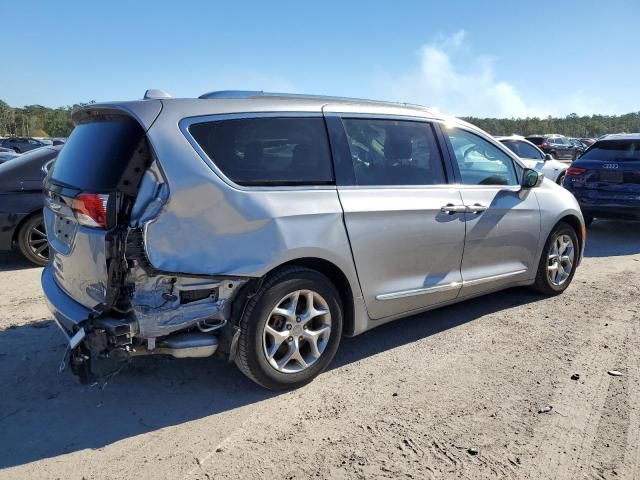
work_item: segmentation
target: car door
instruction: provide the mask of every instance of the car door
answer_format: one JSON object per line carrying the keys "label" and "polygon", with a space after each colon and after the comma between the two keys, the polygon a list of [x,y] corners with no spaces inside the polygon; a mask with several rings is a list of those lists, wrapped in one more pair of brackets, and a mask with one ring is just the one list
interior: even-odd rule
{"label": "car door", "polygon": [[455,299],[461,287],[460,265],[464,246],[464,207],[457,187],[448,183],[442,154],[433,125],[427,122],[404,119],[354,116],[342,116],[325,108],[335,162],[339,196],[344,212],[344,219],[366,305],[371,318],[379,319],[427,307]]}
{"label": "car door", "polygon": [[521,189],[519,167],[507,152],[479,133],[461,128],[452,127],[443,129],[456,172],[463,201],[467,209],[465,246],[461,269],[463,283],[461,296],[469,296],[496,289],[509,284],[534,278],[538,261],[536,254],[540,233],[540,213],[534,191]]}

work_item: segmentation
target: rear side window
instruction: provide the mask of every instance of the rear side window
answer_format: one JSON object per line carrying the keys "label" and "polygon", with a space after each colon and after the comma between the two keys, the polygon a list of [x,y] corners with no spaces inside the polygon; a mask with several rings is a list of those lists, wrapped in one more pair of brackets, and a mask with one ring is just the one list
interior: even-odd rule
{"label": "rear side window", "polygon": [[354,169],[356,185],[430,185],[446,183],[440,152],[431,125],[423,122],[370,119],[343,119]]}
{"label": "rear side window", "polygon": [[628,161],[640,161],[640,141],[628,141],[614,140],[612,141],[600,141],[595,144],[580,157],[579,159],[609,161],[613,162]]}
{"label": "rear side window", "polygon": [[98,193],[105,191],[112,191],[116,189],[136,148],[144,136],[144,131],[136,121],[127,117],[110,117],[110,119],[80,124],[75,127],[64,147],[56,160],[51,177],[52,182]]}
{"label": "rear side window", "polygon": [[189,132],[207,155],[226,176],[237,184],[248,186],[324,185],[334,183],[332,163],[326,130],[323,118],[299,118],[264,117],[215,121],[194,124],[189,127]]}

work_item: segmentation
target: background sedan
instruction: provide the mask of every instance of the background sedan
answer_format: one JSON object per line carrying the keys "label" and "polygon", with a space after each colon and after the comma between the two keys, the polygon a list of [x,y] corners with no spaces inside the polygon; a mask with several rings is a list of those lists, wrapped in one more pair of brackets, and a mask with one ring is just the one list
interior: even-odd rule
{"label": "background sedan", "polygon": [[38,265],[44,265],[48,257],[48,246],[42,212],[43,205],[42,184],[44,177],[43,167],[45,163],[56,158],[62,146],[52,146],[37,149],[24,154],[15,159],[0,165],[0,251],[7,251],[17,248],[29,260]]}

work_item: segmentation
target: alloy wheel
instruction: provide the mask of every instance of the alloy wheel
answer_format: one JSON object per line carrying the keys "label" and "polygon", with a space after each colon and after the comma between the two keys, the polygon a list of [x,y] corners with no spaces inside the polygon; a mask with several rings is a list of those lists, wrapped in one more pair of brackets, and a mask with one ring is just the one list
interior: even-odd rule
{"label": "alloy wheel", "polygon": [[49,248],[44,223],[43,221],[34,224],[27,233],[27,243],[29,248],[33,255],[44,262],[48,261]]}
{"label": "alloy wheel", "polygon": [[322,355],[329,341],[332,326],[330,309],[326,300],[317,292],[310,290],[298,290],[288,294],[278,302],[271,312],[265,324],[263,334],[263,348],[266,359],[273,368],[282,373],[298,373],[313,365]]}
{"label": "alloy wheel", "polygon": [[575,248],[571,237],[565,234],[557,236],[551,246],[548,256],[547,273],[550,283],[556,286],[564,284],[571,275],[575,257]]}

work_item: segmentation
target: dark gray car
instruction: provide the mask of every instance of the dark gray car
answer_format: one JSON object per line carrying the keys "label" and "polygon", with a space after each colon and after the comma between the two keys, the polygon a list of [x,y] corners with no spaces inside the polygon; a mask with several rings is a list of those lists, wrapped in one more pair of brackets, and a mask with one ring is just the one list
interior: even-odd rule
{"label": "dark gray car", "polygon": [[578,150],[572,141],[563,135],[552,134],[550,135],[530,135],[525,138],[543,151],[544,153],[549,154],[555,159],[567,162],[570,162],[574,161],[578,154]]}
{"label": "dark gray car", "polygon": [[42,182],[44,178],[43,165],[56,158],[62,146],[54,147],[43,147],[24,154],[0,166],[0,251],[8,251],[17,248],[30,261],[41,266],[47,262],[48,248],[42,212],[43,203],[42,192]]}
{"label": "dark gray car", "polygon": [[18,153],[22,153],[38,148],[49,145],[43,141],[32,138],[20,137],[10,137],[5,139],[0,142],[0,146],[10,149]]}

